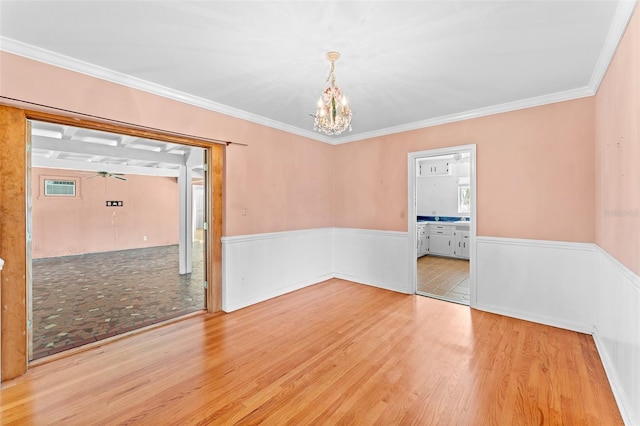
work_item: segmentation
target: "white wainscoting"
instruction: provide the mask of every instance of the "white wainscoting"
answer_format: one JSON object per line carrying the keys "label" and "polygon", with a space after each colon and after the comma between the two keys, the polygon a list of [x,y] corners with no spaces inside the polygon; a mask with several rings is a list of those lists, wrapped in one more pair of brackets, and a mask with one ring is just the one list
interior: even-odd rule
{"label": "white wainscoting", "polygon": [[314,229],[228,237],[222,237],[223,257],[223,277],[222,306],[224,311],[229,312],[335,277],[400,292],[411,293],[409,286],[408,249],[408,237],[406,232],[383,231],[345,228],[321,228]]}
{"label": "white wainscoting", "polygon": [[595,307],[594,313],[595,321],[594,339],[625,423],[629,425],[640,425],[640,277],[601,248],[597,246],[596,265],[596,291],[593,295]]}
{"label": "white wainscoting", "polygon": [[485,237],[476,237],[476,308],[508,316],[577,331],[589,333],[593,333],[593,320],[592,322],[595,264],[595,248],[593,244]]}
{"label": "white wainscoting", "polygon": [[222,310],[229,312],[317,283],[333,277],[333,244],[334,228],[313,229],[229,237],[222,237],[223,262]]}
{"label": "white wainscoting", "polygon": [[334,239],[334,271],[335,277],[399,292],[406,293],[413,293],[409,279],[410,273],[408,260],[409,254],[408,232],[386,231],[346,228],[336,228]]}

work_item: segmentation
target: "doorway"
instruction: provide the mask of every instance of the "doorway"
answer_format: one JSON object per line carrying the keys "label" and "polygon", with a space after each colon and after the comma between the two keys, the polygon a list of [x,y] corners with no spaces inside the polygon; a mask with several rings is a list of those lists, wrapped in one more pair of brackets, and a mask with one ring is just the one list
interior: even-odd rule
{"label": "doorway", "polygon": [[456,303],[473,306],[475,302],[475,253],[476,217],[475,144],[409,153],[408,160],[409,188],[408,223],[410,250],[410,277],[413,290],[417,294]]}
{"label": "doorway", "polygon": [[41,121],[30,121],[31,139],[30,195],[28,220],[31,238],[28,258],[30,306],[29,360],[38,359],[207,308],[207,179],[206,166],[207,148]]}

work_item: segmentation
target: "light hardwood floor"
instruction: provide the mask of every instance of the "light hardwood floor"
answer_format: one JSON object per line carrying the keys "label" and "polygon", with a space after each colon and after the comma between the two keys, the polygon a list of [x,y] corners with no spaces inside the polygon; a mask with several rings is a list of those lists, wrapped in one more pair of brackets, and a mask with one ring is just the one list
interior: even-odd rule
{"label": "light hardwood floor", "polygon": [[413,295],[405,295],[335,279],[229,314],[201,315],[31,368],[26,375],[1,385],[1,424],[181,424],[316,424],[523,425],[527,424],[616,425],[622,422],[591,336],[468,309],[464,306]]}

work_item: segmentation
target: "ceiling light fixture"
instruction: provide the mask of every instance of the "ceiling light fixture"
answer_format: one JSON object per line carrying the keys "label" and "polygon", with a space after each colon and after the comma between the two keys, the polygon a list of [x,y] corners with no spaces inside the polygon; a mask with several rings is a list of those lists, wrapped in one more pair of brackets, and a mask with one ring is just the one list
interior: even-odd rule
{"label": "ceiling light fixture", "polygon": [[347,101],[346,97],[343,93],[335,84],[335,63],[340,57],[340,53],[333,51],[327,53],[327,58],[331,64],[331,71],[326,81],[330,81],[330,86],[326,88],[318,101],[316,114],[312,115],[314,118],[314,131],[323,132],[328,135],[338,135],[348,128],[351,132],[351,127],[352,111],[347,105]]}

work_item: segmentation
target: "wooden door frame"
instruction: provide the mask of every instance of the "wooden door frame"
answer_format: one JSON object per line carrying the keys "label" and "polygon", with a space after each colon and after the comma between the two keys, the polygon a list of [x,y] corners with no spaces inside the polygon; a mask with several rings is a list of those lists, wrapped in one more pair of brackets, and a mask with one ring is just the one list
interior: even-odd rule
{"label": "wooden door frame", "polygon": [[207,148],[207,159],[209,170],[207,174],[207,203],[209,226],[206,238],[208,279],[207,304],[208,313],[221,311],[222,301],[222,246],[223,182],[225,145],[200,140],[195,137],[189,137],[106,122],[100,122],[0,105],[0,202],[0,256],[5,262],[2,273],[0,323],[0,381],[8,380],[24,374],[28,368],[27,337],[27,199],[28,154],[27,121],[34,120],[117,133],[167,142]]}

